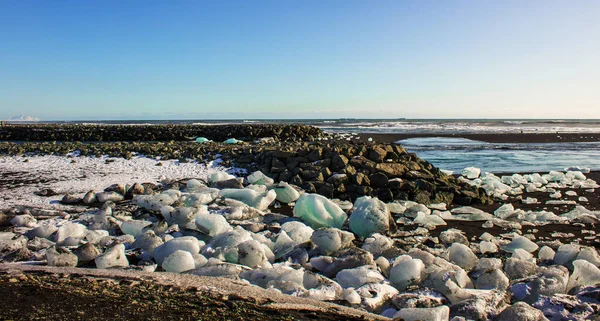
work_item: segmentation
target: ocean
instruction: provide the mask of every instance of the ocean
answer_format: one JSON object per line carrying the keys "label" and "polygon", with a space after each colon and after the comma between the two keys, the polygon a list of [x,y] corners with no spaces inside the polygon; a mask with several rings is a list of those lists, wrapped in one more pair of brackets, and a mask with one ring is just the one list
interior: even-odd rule
{"label": "ocean", "polygon": [[[469,166],[474,166],[486,171],[497,173],[530,172],[547,172],[551,170],[563,170],[570,167],[579,167],[585,169],[600,170],[600,142],[562,143],[489,143],[458,138],[430,137],[432,138],[413,138],[399,141],[408,151],[413,152],[441,169],[453,171],[459,171]],[[266,120],[262,119],[250,120],[173,120],[77,121],[51,122],[59,123],[128,124],[132,125],[155,124],[196,124],[273,123],[300,123],[316,126],[330,133],[350,133],[363,136],[369,133],[388,134],[427,134],[431,135],[464,134],[533,133],[577,133],[583,135],[590,133],[600,133],[600,119],[544,119],[540,120],[526,119],[353,119],[342,119],[302,119],[286,120],[278,119]]]}

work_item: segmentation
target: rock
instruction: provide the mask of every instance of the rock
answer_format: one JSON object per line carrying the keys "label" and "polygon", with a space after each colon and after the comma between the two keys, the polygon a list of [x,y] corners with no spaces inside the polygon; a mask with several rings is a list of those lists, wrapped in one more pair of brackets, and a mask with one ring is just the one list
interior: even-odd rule
{"label": "rock", "polygon": [[95,259],[96,267],[99,269],[106,269],[118,267],[126,267],[130,265],[125,254],[125,246],[122,244],[118,244],[106,250],[103,254],[99,256]]}
{"label": "rock", "polygon": [[334,253],[332,257],[324,256],[313,258],[310,261],[311,265],[316,269],[320,271],[327,277],[335,277],[339,271],[346,269],[350,269],[362,266],[374,264],[373,256],[369,252],[356,248],[350,248]]}
{"label": "rock", "polygon": [[96,193],[93,191],[88,191],[85,195],[82,200],[84,204],[88,205],[91,204],[98,202],[97,198],[96,197]]}
{"label": "rock", "polygon": [[327,198],[317,194],[303,194],[297,201],[293,211],[294,217],[298,217],[304,220],[309,225],[314,228],[329,227],[341,228],[347,218],[347,214],[336,204]]}
{"label": "rock", "polygon": [[511,291],[515,299],[520,301],[524,301],[530,304],[537,302],[542,296],[549,297],[553,297],[557,294],[562,294],[567,293],[567,286],[569,279],[569,271],[563,266],[554,265],[556,266],[543,267],[539,267],[539,273],[520,280],[511,286]]}
{"label": "rock", "polygon": [[448,306],[440,306],[433,308],[408,308],[402,309],[393,315],[394,319],[398,318],[398,319],[406,321],[416,321],[420,320],[437,321],[445,321],[449,320],[450,310]]}
{"label": "rock", "polygon": [[368,196],[364,196],[357,199],[354,205],[354,208],[349,220],[349,224],[350,230],[361,237],[365,238],[374,233],[382,233],[384,234],[388,232],[390,228],[391,215],[386,205],[377,198],[372,198]]}
{"label": "rock", "polygon": [[541,311],[534,308],[524,302],[518,302],[511,306],[510,306],[504,310],[496,317],[495,321],[513,321],[517,320],[521,321],[546,321],[548,320]]}
{"label": "rock", "polygon": [[82,199],[74,195],[69,194],[65,194],[67,195],[64,195],[60,202],[63,204],[71,205],[72,204],[76,204],[82,201]]}
{"label": "rock", "polygon": [[87,243],[80,246],[72,252],[77,257],[78,265],[81,265],[86,264],[93,261],[101,254],[100,250],[90,243]]}
{"label": "rock", "polygon": [[78,263],[78,257],[67,249],[62,247],[57,248],[51,247],[46,252],[48,266],[65,267],[76,267]]}
{"label": "rock", "polygon": [[331,170],[336,172],[345,169],[348,164],[348,158],[347,158],[343,155],[337,153],[336,152],[331,159],[331,164],[330,166]]}
{"label": "rock", "polygon": [[387,152],[385,149],[378,147],[374,147],[369,151],[368,158],[373,161],[379,163],[383,162],[384,161],[387,154]]}
{"label": "rock", "polygon": [[177,250],[172,253],[164,259],[161,265],[165,271],[175,273],[179,273],[195,269],[196,267],[195,261],[191,253],[186,251],[181,250]]}
{"label": "rock", "polygon": [[369,175],[370,186],[374,188],[380,188],[387,187],[388,183],[388,178],[384,173],[378,172],[380,173],[376,173]]}
{"label": "rock", "polygon": [[403,176],[408,170],[408,166],[407,168],[404,164],[398,163],[381,163],[376,165],[375,169],[383,173],[389,178],[394,178]]}

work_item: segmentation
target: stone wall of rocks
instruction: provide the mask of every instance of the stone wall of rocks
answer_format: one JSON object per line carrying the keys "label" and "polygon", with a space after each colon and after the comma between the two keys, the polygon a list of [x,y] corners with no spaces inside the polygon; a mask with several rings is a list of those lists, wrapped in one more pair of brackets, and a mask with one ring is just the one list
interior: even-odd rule
{"label": "stone wall of rocks", "polygon": [[276,180],[288,182],[299,186],[309,192],[318,193],[327,197],[354,200],[362,195],[375,196],[384,201],[399,200],[413,200],[423,204],[443,202],[449,204],[454,203],[464,205],[490,202],[485,193],[464,183],[460,183],[452,176],[445,174],[431,164],[423,160],[413,153],[408,153],[402,146],[395,144],[374,144],[322,143],[317,142],[300,144],[297,148],[290,147],[271,150],[265,149],[258,155],[255,167]]}
{"label": "stone wall of rocks", "polygon": [[0,140],[11,141],[84,141],[88,142],[105,141],[187,141],[192,140],[198,137],[204,137],[216,141],[223,141],[230,138],[234,138],[246,141],[267,137],[272,137],[285,141],[302,141],[313,140],[324,135],[320,129],[312,126],[293,124],[289,125],[275,124],[250,124],[206,125],[93,125],[68,124],[19,124],[15,125],[7,125],[0,127]]}

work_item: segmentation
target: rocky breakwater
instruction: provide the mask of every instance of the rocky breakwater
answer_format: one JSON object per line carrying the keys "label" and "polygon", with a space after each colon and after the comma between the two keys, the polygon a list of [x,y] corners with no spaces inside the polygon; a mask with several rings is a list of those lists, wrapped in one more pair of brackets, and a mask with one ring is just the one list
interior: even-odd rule
{"label": "rocky breakwater", "polygon": [[101,141],[189,141],[201,136],[216,141],[222,141],[234,137],[241,140],[252,140],[267,137],[276,137],[281,140],[296,141],[302,141],[313,140],[324,135],[320,129],[312,126],[296,124],[238,124],[216,125],[189,125],[185,124],[171,125],[130,125],[80,124],[17,124],[15,125],[7,125],[0,127],[0,141],[67,141],[71,142],[80,141],[96,142]]}
{"label": "rocky breakwater", "polygon": [[[315,142],[272,149],[263,147],[251,169],[258,169],[277,181],[284,181],[301,187],[309,193],[317,193],[330,198],[338,198],[344,200],[354,200],[362,196],[376,197],[383,201],[400,200],[412,200],[422,204],[440,203],[465,205],[490,203],[491,200],[482,189],[459,181],[420,158],[416,154],[407,152],[402,146],[395,144],[351,144],[343,142]],[[248,161],[242,158],[243,162]]]}

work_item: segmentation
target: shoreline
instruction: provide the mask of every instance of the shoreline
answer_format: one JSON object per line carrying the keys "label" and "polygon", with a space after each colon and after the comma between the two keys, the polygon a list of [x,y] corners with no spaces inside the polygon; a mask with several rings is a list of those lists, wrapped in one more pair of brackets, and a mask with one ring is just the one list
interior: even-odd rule
{"label": "shoreline", "polygon": [[369,137],[380,143],[394,143],[397,141],[412,138],[431,138],[435,137],[454,138],[461,138],[490,143],[554,143],[577,142],[600,142],[600,133],[509,133],[357,133],[356,136],[360,137],[359,141],[367,142]]}

